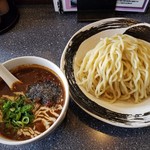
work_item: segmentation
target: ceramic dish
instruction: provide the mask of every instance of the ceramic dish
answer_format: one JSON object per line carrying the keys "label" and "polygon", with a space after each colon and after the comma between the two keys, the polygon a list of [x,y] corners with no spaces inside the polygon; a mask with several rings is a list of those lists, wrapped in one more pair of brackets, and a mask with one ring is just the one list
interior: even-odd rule
{"label": "ceramic dish", "polygon": [[92,23],[84,27],[74,34],[67,44],[62,55],[61,59],[61,63],[60,65],[66,76],[69,83],[70,89],[70,93],[74,101],[85,111],[89,114],[98,119],[110,124],[121,127],[125,127],[132,128],[150,126],[150,98],[148,98],[142,102],[138,104],[118,102],[111,104],[102,100],[98,100],[82,89],[76,84],[75,74],[77,70],[77,67],[74,62],[80,60],[82,60],[86,52],[95,46],[98,41],[100,37],[108,37],[118,33],[124,34],[125,33],[133,36],[137,38],[140,38],[149,42],[150,36],[150,25],[146,23],[141,23],[135,20],[128,18],[110,18],[106,19]]}
{"label": "ceramic dish", "polygon": [[26,65],[30,65],[34,64],[42,66],[47,68],[51,70],[59,77],[62,82],[63,88],[64,86],[65,96],[64,103],[61,111],[59,115],[52,125],[43,132],[40,132],[42,133],[38,135],[26,140],[13,140],[3,137],[0,133],[0,143],[4,144],[13,145],[20,145],[30,143],[38,140],[45,137],[45,136],[49,134],[57,128],[63,120],[65,118],[68,107],[69,101],[69,88],[68,83],[66,79],[66,78],[63,73],[57,65],[56,65],[52,62],[46,59],[40,57],[32,56],[22,56],[24,57],[19,57],[11,59],[3,63],[4,66],[9,70],[13,69],[19,66]]}

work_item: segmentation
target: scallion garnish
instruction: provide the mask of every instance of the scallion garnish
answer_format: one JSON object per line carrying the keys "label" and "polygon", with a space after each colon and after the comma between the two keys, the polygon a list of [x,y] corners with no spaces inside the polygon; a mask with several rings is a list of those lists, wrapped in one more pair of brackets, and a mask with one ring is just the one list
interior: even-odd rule
{"label": "scallion garnish", "polygon": [[2,108],[3,119],[4,123],[9,127],[9,126],[20,127],[18,128],[23,127],[27,125],[33,121],[34,116],[32,111],[33,109],[33,104],[28,102],[27,103],[27,99],[26,97],[22,95],[18,95],[14,101],[7,99],[3,99],[3,104],[1,110]]}

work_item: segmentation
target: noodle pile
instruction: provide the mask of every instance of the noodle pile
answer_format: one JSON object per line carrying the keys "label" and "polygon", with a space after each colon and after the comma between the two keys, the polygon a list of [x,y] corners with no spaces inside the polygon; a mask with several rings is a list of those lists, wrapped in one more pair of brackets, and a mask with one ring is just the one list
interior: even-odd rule
{"label": "noodle pile", "polygon": [[84,88],[88,92],[97,98],[101,98],[108,101],[113,102],[120,100],[131,100],[137,103],[144,99],[148,97],[150,93],[150,44],[147,42],[133,37],[125,34],[118,34],[108,38],[108,37],[101,39],[99,43],[97,44],[95,48],[87,52],[82,62],[76,75],[77,80],[78,78],[77,84]]}

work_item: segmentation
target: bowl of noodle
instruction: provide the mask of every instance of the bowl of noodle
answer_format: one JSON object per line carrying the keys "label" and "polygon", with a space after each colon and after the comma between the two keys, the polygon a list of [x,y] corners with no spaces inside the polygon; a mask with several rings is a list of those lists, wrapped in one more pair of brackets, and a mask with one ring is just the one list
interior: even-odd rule
{"label": "bowl of noodle", "polygon": [[150,31],[150,25],[146,23],[142,23],[129,18],[109,18],[89,24],[78,31],[74,34],[67,44],[61,58],[61,68],[64,72],[68,80],[70,87],[70,94],[74,101],[86,112],[96,118],[105,122],[116,126],[132,128],[150,126],[150,45],[148,35]]}

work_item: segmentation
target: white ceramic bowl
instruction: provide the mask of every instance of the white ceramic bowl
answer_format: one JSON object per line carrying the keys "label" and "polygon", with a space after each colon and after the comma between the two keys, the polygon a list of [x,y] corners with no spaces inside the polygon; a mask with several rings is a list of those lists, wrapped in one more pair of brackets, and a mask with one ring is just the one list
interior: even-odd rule
{"label": "white ceramic bowl", "polygon": [[69,84],[70,90],[70,94],[75,102],[86,112],[90,115],[100,120],[115,126],[131,128],[136,128],[150,126],[150,99],[149,95],[146,99],[139,103],[128,102],[124,101],[117,101],[113,104],[107,101],[102,100],[95,97],[88,92],[78,84],[78,79],[75,77],[79,69],[79,62],[83,62],[82,61],[85,55],[89,50],[93,49],[100,40],[100,38],[110,37],[116,34],[123,34],[125,33],[135,37],[137,37],[149,42],[147,36],[150,29],[150,24],[146,23],[139,23],[139,21],[128,18],[107,18],[87,25],[82,28],[73,35],[68,42],[62,54],[61,61],[60,65],[67,78]]}
{"label": "white ceramic bowl", "polygon": [[5,137],[0,136],[0,143],[4,144],[13,145],[19,145],[29,143],[35,141],[44,137],[48,134],[50,134],[62,121],[65,118],[69,102],[69,88],[68,83],[66,79],[66,78],[63,73],[58,66],[53,63],[50,61],[46,59],[40,57],[30,56],[22,56],[24,57],[20,57],[14,58],[3,63],[4,66],[9,70],[17,67],[18,66],[26,64],[37,64],[42,66],[47,67],[54,71],[62,81],[62,82],[64,86],[65,92],[65,96],[66,94],[65,100],[62,111],[61,112],[59,116],[56,120],[46,131],[35,137],[31,139],[20,141],[16,141],[4,138]]}

